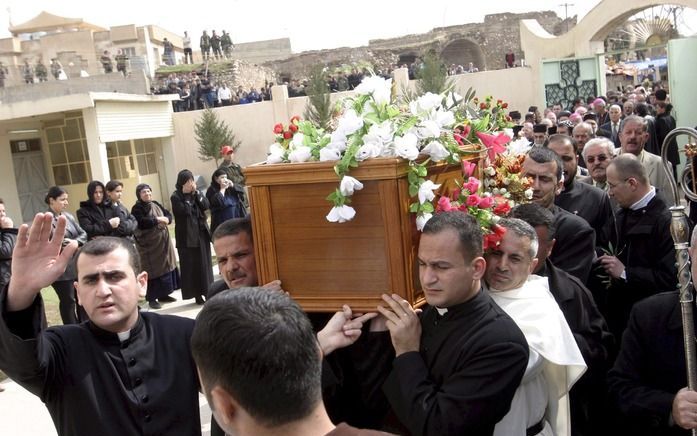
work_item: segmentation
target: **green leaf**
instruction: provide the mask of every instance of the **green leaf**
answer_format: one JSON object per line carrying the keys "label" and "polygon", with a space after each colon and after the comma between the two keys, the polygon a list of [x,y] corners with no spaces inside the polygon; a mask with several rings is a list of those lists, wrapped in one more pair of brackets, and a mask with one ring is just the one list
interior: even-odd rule
{"label": "green leaf", "polygon": [[409,195],[412,197],[416,196],[418,194],[419,186],[416,184],[410,184],[409,187]]}
{"label": "green leaf", "polygon": [[427,202],[421,205],[421,211],[425,212],[426,213],[431,213],[435,211],[433,204],[429,202]]}
{"label": "green leaf", "polygon": [[418,176],[422,177],[426,177],[428,173],[428,171],[425,165],[420,165],[416,166]]}
{"label": "green leaf", "polygon": [[409,209],[411,213],[417,213],[419,210],[419,203],[418,203],[414,202],[416,203],[411,203]]}

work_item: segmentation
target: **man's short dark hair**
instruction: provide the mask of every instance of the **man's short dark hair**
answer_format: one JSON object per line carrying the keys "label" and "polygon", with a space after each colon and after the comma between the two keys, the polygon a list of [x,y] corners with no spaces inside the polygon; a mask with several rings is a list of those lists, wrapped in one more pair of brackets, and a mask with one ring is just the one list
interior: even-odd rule
{"label": "man's short dark hair", "polygon": [[563,166],[561,159],[555,152],[548,148],[544,147],[534,147],[527,153],[526,159],[529,158],[538,163],[545,164],[543,163],[556,162],[556,174],[557,182],[561,180],[562,176]]}
{"label": "man's short dark hair", "polygon": [[128,252],[129,260],[129,264],[132,268],[135,275],[142,273],[140,256],[134,244],[125,238],[113,237],[100,237],[89,241],[79,250],[75,261],[76,267],[76,273],[79,279],[79,271],[77,271],[77,266],[79,258],[83,255],[100,256],[108,254],[120,248],[124,249]]}
{"label": "man's short dark hair", "polygon": [[191,341],[192,354],[198,366],[210,405],[210,390],[215,386],[223,387],[259,423],[267,427],[276,427],[307,417],[321,400],[321,360],[319,346],[309,320],[300,307],[289,297],[283,293],[273,292],[260,288],[240,288],[233,291],[225,291],[208,300],[197,318]]}
{"label": "man's short dark hair", "polygon": [[449,211],[435,214],[425,225],[422,232],[424,234],[436,234],[446,230],[451,229],[457,232],[464,258],[468,261],[473,259],[482,255],[483,251],[483,238],[482,231],[476,219],[470,215],[460,211]]}
{"label": "man's short dark hair", "polygon": [[553,134],[548,139],[548,145],[555,143],[564,143],[572,146],[575,154],[578,152],[577,144],[569,135],[561,134]]}
{"label": "man's short dark hair", "polygon": [[548,240],[551,241],[555,236],[556,227],[555,226],[554,215],[550,210],[535,203],[519,204],[511,210],[509,217],[521,219],[529,224],[534,228],[541,226],[547,228]]}
{"label": "man's short dark hair", "polygon": [[248,215],[243,218],[236,218],[225,221],[217,227],[212,236],[213,241],[223,237],[235,235],[240,233],[244,233],[248,234],[250,241],[253,240],[253,234],[251,221],[251,217]]}
{"label": "man's short dark hair", "polygon": [[115,190],[118,187],[123,187],[123,183],[121,181],[117,180],[111,180],[107,183],[105,188],[107,192],[111,192]]}

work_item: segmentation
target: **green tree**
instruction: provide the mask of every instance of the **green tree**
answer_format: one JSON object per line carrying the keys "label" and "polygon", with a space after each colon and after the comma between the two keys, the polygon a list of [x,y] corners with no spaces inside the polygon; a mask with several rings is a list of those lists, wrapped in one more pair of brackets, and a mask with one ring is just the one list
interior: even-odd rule
{"label": "green tree", "polygon": [[316,65],[310,71],[309,78],[309,82],[305,89],[308,99],[304,114],[305,119],[309,120],[324,129],[327,129],[331,120],[332,112],[332,108],[330,100],[330,90],[327,81],[327,77],[321,65]]}
{"label": "green tree", "polygon": [[448,77],[446,67],[437,54],[433,51],[429,51],[423,58],[423,63],[417,73],[417,87],[419,94],[423,94],[429,92],[436,94],[441,94],[453,87],[452,81]]}
{"label": "green tree", "polygon": [[241,145],[241,141],[237,140],[234,134],[224,121],[219,119],[216,113],[211,109],[205,109],[200,118],[195,124],[195,138],[199,144],[198,153],[201,160],[205,161],[214,160],[217,167],[220,159],[220,150],[223,145],[230,145],[235,151]]}

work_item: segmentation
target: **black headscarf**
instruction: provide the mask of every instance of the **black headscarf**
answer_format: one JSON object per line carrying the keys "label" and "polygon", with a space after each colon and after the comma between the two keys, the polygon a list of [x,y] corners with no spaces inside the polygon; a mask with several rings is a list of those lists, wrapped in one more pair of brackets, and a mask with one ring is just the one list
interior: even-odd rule
{"label": "black headscarf", "polygon": [[150,186],[149,185],[145,183],[140,183],[142,184],[137,185],[136,190],[136,198],[138,202],[141,202],[142,201],[140,195],[141,191],[145,189],[148,189],[152,190]]}
{"label": "black headscarf", "polygon": [[194,180],[193,173],[187,169],[186,169],[179,171],[177,178],[176,185],[175,185],[177,190],[182,191],[182,189],[183,185],[187,183],[189,180]]}
{"label": "black headscarf", "polygon": [[87,186],[88,202],[94,203],[94,199],[93,197],[96,190],[96,187],[101,187],[104,195],[104,200],[106,197],[106,190],[104,184],[100,181],[96,180],[92,180]]}

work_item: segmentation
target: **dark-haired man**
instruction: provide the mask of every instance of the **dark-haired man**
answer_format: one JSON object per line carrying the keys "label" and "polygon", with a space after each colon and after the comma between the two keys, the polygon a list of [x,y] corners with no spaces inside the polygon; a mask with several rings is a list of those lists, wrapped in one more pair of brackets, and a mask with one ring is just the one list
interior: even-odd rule
{"label": "dark-haired man", "polygon": [[595,232],[585,220],[565,210],[554,204],[555,197],[560,194],[563,186],[562,174],[563,170],[563,164],[560,157],[551,149],[537,147],[530,150],[522,166],[522,174],[533,179],[533,196],[532,201],[550,210],[555,215],[555,225],[557,229],[557,249],[552,253],[551,260],[561,269],[579,278],[583,283],[587,282],[595,254]]}
{"label": "dark-haired man", "polygon": [[[413,309],[408,302],[396,295],[383,295],[385,307],[378,307],[396,355],[380,365],[371,365],[372,374],[387,369],[384,379],[376,380],[375,386],[381,386],[393,413],[401,423],[400,433],[439,435],[491,435],[495,425],[508,411],[515,391],[520,383],[528,361],[528,348],[523,334],[510,317],[492,301],[491,297],[481,290],[481,281],[487,264],[482,255],[482,233],[475,219],[461,212],[444,212],[435,215],[426,224],[421,235],[418,253],[419,277],[428,306],[420,313]],[[371,329],[380,330],[382,326],[374,320]],[[374,333],[371,340],[385,335]]]}
{"label": "dark-haired man", "polygon": [[344,424],[334,426],[322,402],[321,384],[322,352],[309,320],[300,307],[287,295],[262,288],[245,288],[223,293],[208,301],[199,315],[192,337],[192,353],[197,364],[203,388],[216,420],[227,433],[242,436],[270,434],[293,436],[386,435],[375,430],[359,430]]}
{"label": "dark-haired man", "polygon": [[589,184],[580,182],[577,178],[578,164],[578,152],[571,138],[565,135],[554,135],[549,138],[548,147],[556,153],[561,158],[564,168],[563,173],[564,177],[563,190],[554,198],[554,203],[561,208],[582,218],[594,229],[596,237],[595,241],[596,249],[607,248],[609,227],[614,219],[609,197],[604,191]]}
{"label": "dark-haired man", "polygon": [[89,317],[89,322],[76,325],[46,328],[40,291],[61,275],[78,245],[73,242],[62,248],[66,219],[59,217],[52,239],[52,214],[37,214],[30,228],[25,224],[20,227],[13,257],[13,274],[8,288],[0,292],[0,368],[21,385],[44,400],[60,436],[169,434],[174,435],[197,435],[201,432],[198,398],[198,384],[194,362],[190,355],[189,341],[194,322],[190,319],[139,312],[137,303],[147,290],[147,273],[140,270],[138,255],[134,245],[122,238],[104,237],[90,241],[83,246],[77,258],[77,280],[75,284],[80,303]]}

